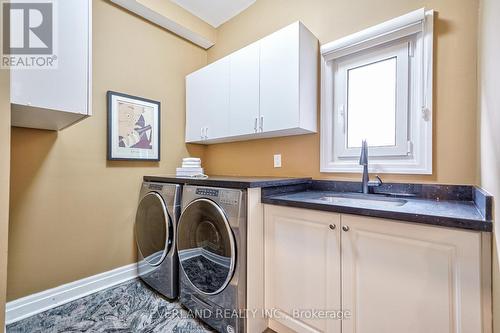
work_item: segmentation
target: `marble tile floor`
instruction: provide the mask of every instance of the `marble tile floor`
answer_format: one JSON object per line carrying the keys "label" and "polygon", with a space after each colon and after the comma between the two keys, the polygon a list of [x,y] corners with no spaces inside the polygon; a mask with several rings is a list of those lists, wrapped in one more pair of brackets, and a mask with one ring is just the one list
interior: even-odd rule
{"label": "marble tile floor", "polygon": [[214,333],[210,328],[192,317],[177,302],[170,302],[160,296],[139,280],[135,279],[74,301],[20,321],[7,326],[7,333],[51,333],[74,332],[127,332],[154,333],[158,332],[187,333]]}

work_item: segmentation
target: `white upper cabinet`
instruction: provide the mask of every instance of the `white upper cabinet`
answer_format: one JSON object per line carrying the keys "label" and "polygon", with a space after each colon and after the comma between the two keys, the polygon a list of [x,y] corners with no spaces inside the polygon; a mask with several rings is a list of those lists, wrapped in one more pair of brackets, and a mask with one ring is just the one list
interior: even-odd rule
{"label": "white upper cabinet", "polygon": [[230,94],[231,98],[230,107],[230,136],[236,136],[257,133],[259,124],[259,95],[260,75],[259,71],[260,61],[260,43],[254,43],[234,53],[230,56]]}
{"label": "white upper cabinet", "polygon": [[11,69],[11,85],[12,125],[15,126],[54,130],[60,130],[86,117],[91,115],[91,29],[92,25],[91,16],[92,9],[90,0],[69,0],[56,2],[54,20],[54,53],[57,57],[57,69]]}
{"label": "white upper cabinet", "polygon": [[[207,125],[207,113],[203,112],[197,112],[196,114],[189,110],[199,110],[205,107],[204,102],[207,97],[205,91],[206,80],[205,79],[206,75],[201,71],[193,73],[186,77],[186,123],[189,123],[189,126],[186,126],[186,141],[189,142],[203,140],[205,139],[205,129]],[[195,94],[197,98],[193,98]]]}
{"label": "white upper cabinet", "polygon": [[[188,76],[186,110],[186,142],[205,143],[213,143],[312,133],[317,132],[318,40],[302,23],[296,22]],[[211,98],[229,101],[228,107],[227,122],[222,119],[224,112],[200,101],[206,99],[207,89],[213,94],[218,95]],[[228,89],[218,89],[221,78],[216,71],[208,70],[226,60],[229,64],[229,78]],[[224,126],[208,128],[209,135],[202,134],[206,129],[200,129],[198,118],[207,112],[209,119],[218,119]],[[191,77],[197,77],[204,86],[197,87],[189,82]]]}
{"label": "white upper cabinet", "polygon": [[204,117],[207,121],[207,127],[205,131],[205,135],[208,140],[229,136],[229,107],[230,97],[229,93],[230,75],[230,63],[228,58],[217,61],[212,67],[206,69],[209,77],[215,78],[214,80],[210,80],[204,87],[205,92],[204,94],[206,98],[204,108],[206,113]]}
{"label": "white upper cabinet", "polygon": [[260,111],[263,123],[262,126],[265,131],[273,131],[296,127],[299,122],[299,49],[300,42],[298,36],[300,25],[293,24],[261,40],[261,60],[260,73],[261,77],[260,92]]}
{"label": "white upper cabinet", "polygon": [[186,122],[190,125],[186,127],[186,142],[193,142],[207,140],[212,140],[229,135],[229,83],[230,63],[228,58],[223,58],[215,63],[187,76],[186,81],[187,94],[186,109]]}

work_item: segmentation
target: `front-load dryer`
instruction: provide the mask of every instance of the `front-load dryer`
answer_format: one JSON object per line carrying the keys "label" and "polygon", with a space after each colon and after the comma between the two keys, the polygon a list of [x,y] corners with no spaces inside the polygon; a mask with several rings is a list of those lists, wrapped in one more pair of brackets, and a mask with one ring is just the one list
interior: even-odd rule
{"label": "front-load dryer", "polygon": [[247,228],[246,205],[247,192],[242,190],[195,186],[184,186],[182,204],[183,209],[178,227],[177,243],[180,266],[180,302],[195,315],[219,332],[228,333],[241,333],[245,332],[246,323],[244,317],[239,315],[245,312],[246,302],[246,246]]}
{"label": "front-load dryer", "polygon": [[182,194],[180,185],[151,182],[144,182],[142,186],[135,224],[135,236],[138,252],[138,273],[140,278],[155,290],[171,300],[178,297],[178,257],[175,243],[178,219],[180,214],[180,199]]}

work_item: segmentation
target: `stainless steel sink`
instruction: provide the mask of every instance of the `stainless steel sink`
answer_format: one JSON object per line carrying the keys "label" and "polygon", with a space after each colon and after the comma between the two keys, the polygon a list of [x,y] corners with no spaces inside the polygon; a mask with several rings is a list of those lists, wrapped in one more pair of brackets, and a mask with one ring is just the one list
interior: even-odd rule
{"label": "stainless steel sink", "polygon": [[376,194],[338,193],[325,196],[319,198],[319,200],[328,202],[335,205],[354,206],[361,205],[365,205],[383,207],[397,207],[405,205],[407,202],[407,200],[402,199],[382,197]]}

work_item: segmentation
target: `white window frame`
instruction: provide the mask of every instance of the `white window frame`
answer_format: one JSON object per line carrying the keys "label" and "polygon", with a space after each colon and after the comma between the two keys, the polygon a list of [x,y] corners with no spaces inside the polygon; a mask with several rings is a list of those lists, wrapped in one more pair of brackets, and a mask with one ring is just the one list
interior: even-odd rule
{"label": "white window frame", "polygon": [[[340,158],[351,158],[360,156],[360,148],[349,148],[347,144],[348,124],[348,118],[346,112],[348,101],[348,72],[352,69],[358,68],[392,58],[396,58],[397,75],[396,82],[397,87],[396,106],[396,142],[395,146],[389,147],[370,147],[370,156],[401,156],[407,154],[408,130],[408,101],[409,93],[408,89],[409,83],[409,61],[408,52],[411,41],[403,40],[390,45],[385,45],[371,49],[366,52],[362,52],[351,57],[348,56],[334,60],[334,100],[333,104],[334,120],[334,138],[333,136],[334,150]],[[361,147],[361,141],[358,146]]]}
{"label": "white window frame", "polygon": [[[342,115],[347,93],[345,70],[371,59],[382,59],[392,54],[399,54],[402,61],[399,65],[398,71],[407,67],[406,94],[401,90],[405,90],[404,83],[398,78],[397,110],[396,114],[397,124],[396,147],[369,147],[369,171],[379,173],[418,174],[432,174],[432,117],[433,29],[434,12],[423,8],[410,13],[324,45],[321,48],[322,61],[321,70],[322,81],[321,90],[321,154],[320,172],[360,172],[359,162],[360,148],[347,148],[346,126],[346,117]],[[402,51],[406,47],[406,65]],[[406,108],[401,103],[407,103],[407,112],[400,112]],[[404,122],[408,125],[405,129]]]}

